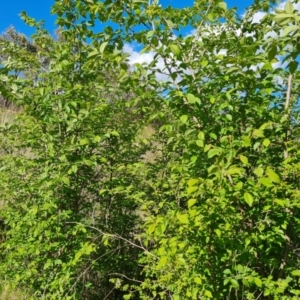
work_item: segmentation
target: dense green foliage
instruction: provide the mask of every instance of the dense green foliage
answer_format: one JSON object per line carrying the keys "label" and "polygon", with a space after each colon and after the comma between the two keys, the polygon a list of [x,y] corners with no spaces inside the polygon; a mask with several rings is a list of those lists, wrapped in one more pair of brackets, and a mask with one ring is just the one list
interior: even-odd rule
{"label": "dense green foliage", "polygon": [[[297,299],[300,293],[300,193],[299,108],[298,101],[299,81],[298,62],[300,35],[300,15],[291,2],[287,2],[283,10],[273,11],[272,1],[256,1],[241,20],[220,0],[196,0],[193,7],[183,9],[163,8],[156,3],[142,0],[101,1],[93,0],[56,0],[52,10],[57,16],[60,38],[55,39],[37,22],[23,13],[22,17],[27,24],[37,28],[31,44],[35,51],[8,39],[1,39],[0,92],[22,109],[14,121],[1,126],[0,178],[1,190],[0,278],[4,285],[21,288],[35,299]],[[131,65],[123,48],[126,43],[143,45],[142,53],[154,54],[152,63]],[[266,14],[260,22],[253,22],[253,16],[262,9]],[[101,20],[104,30],[98,33],[95,26]],[[187,30],[193,30],[190,35],[180,35]]]}

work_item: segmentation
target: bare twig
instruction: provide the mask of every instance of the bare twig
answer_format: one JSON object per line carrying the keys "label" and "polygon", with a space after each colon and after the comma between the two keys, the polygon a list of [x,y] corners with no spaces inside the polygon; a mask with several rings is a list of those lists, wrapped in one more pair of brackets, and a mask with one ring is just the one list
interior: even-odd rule
{"label": "bare twig", "polygon": [[279,279],[282,278],[282,277],[284,273],[284,268],[287,262],[288,258],[288,256],[290,248],[290,239],[288,235],[285,235],[286,242],[283,256],[279,269],[280,270],[279,273],[278,277]]}
{"label": "bare twig", "polygon": [[[286,96],[285,109],[285,114],[288,120],[288,111],[290,104],[291,95],[292,85],[293,76],[294,75],[290,74],[288,79],[288,83]],[[290,126],[287,126],[285,141],[284,159],[287,159],[288,157],[287,143],[288,141],[289,129],[288,127]]]}
{"label": "bare twig", "polygon": [[100,234],[115,238],[120,239],[137,248],[141,249],[147,253],[148,254],[156,258],[159,258],[156,256],[141,245],[141,246],[136,244],[133,242],[129,240],[128,240],[121,236],[117,234],[114,234],[106,233],[99,229],[93,226],[92,226],[77,222],[66,222],[66,224],[76,224],[81,225],[85,227],[90,228],[99,232]]}
{"label": "bare twig", "polygon": [[108,298],[113,291],[115,290],[115,287],[113,287],[110,291],[105,297],[103,300],[109,299]]}
{"label": "bare twig", "polygon": [[144,283],[142,281],[130,278],[123,274],[119,273],[111,273],[107,275],[115,275],[123,277],[131,281],[139,283]]}
{"label": "bare twig", "polygon": [[[70,288],[65,295],[66,297],[69,294],[76,285],[80,279],[82,277],[90,270],[94,263],[101,259],[102,258],[110,253],[114,252],[118,250],[118,248],[116,249],[114,249],[98,257],[97,259],[93,260],[93,263],[92,263],[77,277],[75,282],[74,283]],[[111,290],[110,293],[112,292]]]}
{"label": "bare twig", "polygon": [[255,300],[258,300],[260,298],[264,291],[262,291]]}
{"label": "bare twig", "polygon": [[285,110],[288,110],[290,102],[291,95],[292,83],[293,76],[294,75],[290,74],[288,80],[288,85],[286,97]]}

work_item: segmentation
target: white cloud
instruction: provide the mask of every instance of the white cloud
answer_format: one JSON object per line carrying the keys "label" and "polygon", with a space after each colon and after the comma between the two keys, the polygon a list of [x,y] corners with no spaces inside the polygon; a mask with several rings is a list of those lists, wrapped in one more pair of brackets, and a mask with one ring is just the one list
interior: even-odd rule
{"label": "white cloud", "polygon": [[[284,9],[284,7],[287,1],[285,1],[281,2],[278,6],[278,9]],[[300,10],[300,2],[298,3],[293,3],[294,7],[296,10]]]}
{"label": "white cloud", "polygon": [[[123,50],[129,54],[128,60],[130,65],[132,66],[135,64],[148,64],[154,61],[156,53],[155,51],[148,51],[150,52],[140,54],[136,47],[129,44],[125,44]],[[214,27],[207,26],[201,29],[201,33],[196,29],[194,29],[187,34],[185,38],[193,36],[198,40],[201,40],[201,36],[205,36],[218,35],[225,31],[232,30],[232,28],[228,28],[227,24],[224,23]],[[165,66],[164,60],[160,57],[161,58],[156,58],[156,66],[157,70],[156,75],[157,79],[162,81],[166,81],[169,77],[166,73],[168,73]],[[267,13],[261,11],[255,13],[252,18],[252,23],[259,23]],[[268,38],[278,39],[278,34],[273,31],[269,31],[265,36],[266,40]],[[228,50],[224,49],[220,49],[213,54],[218,55],[226,55]],[[263,64],[260,64],[249,67],[254,71],[262,68]],[[273,63],[273,68],[285,67],[279,60],[277,63]],[[286,1],[280,3],[277,7],[277,9],[284,9]],[[241,31],[242,30],[238,29],[234,31],[237,36],[241,36]],[[300,11],[300,2],[294,5],[295,9]],[[252,33],[247,33],[246,36],[252,36]],[[246,15],[246,13],[242,15],[243,19]],[[176,39],[176,35],[171,38]],[[176,71],[173,67],[171,71]],[[186,73],[190,73],[187,70]]]}
{"label": "white cloud", "polygon": [[253,17],[252,22],[255,23],[260,23],[260,22],[266,14],[265,12],[258,12],[254,14]]}
{"label": "white cloud", "polygon": [[[256,13],[255,13],[252,19],[252,22],[255,23],[259,23],[263,18],[266,14],[265,12],[260,11]],[[275,8],[283,11],[285,6],[287,2],[287,1],[283,1]],[[294,7],[294,9],[300,11],[300,2],[296,3],[293,3]],[[242,15],[243,19],[246,15],[246,13],[245,13]],[[275,12],[274,10],[273,12]]]}
{"label": "white cloud", "polygon": [[[140,54],[139,52],[135,50],[134,46],[133,46],[129,44],[125,44],[123,48],[124,52],[129,54],[128,60],[130,65],[132,66],[135,64],[148,64],[154,61],[155,57],[154,59],[156,53],[153,51],[148,51],[150,52]],[[165,64],[162,58],[158,58],[156,63],[156,67],[157,69],[162,71],[163,73],[165,70]],[[156,76],[158,80],[165,81],[167,80],[168,76],[158,71],[157,73],[156,71]]]}
{"label": "white cloud", "polygon": [[154,59],[155,54],[153,51],[146,53],[141,54],[138,52],[134,50],[133,46],[129,45],[130,44],[125,44],[123,50],[130,55],[129,57],[129,61],[130,65],[132,65],[136,63],[142,64],[145,63],[149,63],[153,61]]}

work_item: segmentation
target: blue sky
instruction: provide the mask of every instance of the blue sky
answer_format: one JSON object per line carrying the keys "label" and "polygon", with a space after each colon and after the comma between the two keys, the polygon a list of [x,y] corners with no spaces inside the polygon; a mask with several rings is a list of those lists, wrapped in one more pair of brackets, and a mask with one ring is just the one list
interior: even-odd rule
{"label": "blue sky", "polygon": [[[50,14],[50,9],[55,0],[5,0],[1,6],[2,8],[0,12],[0,32],[2,32],[11,25],[12,25],[19,31],[29,35],[33,33],[33,30],[24,24],[18,15],[23,10],[27,12],[29,16],[33,17],[39,20],[43,19],[46,23],[46,27],[52,34],[55,27],[54,23],[56,18]],[[245,10],[245,8],[252,4],[253,0],[226,0],[228,7],[238,7],[238,11],[241,15]],[[192,6],[194,0],[160,0],[160,3],[164,6],[170,5],[176,7]]]}

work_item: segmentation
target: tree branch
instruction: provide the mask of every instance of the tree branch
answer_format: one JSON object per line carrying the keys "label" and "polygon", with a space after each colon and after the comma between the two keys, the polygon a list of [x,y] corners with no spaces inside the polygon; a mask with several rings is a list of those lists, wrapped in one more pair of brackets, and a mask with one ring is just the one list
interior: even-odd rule
{"label": "tree branch", "polygon": [[[290,74],[288,79],[288,83],[286,96],[285,109],[285,115],[287,118],[287,120],[289,115],[288,111],[290,104],[291,95],[292,85],[293,76],[294,75]],[[287,159],[288,157],[288,153],[287,146],[289,131],[289,125],[288,123],[287,127],[285,139],[285,146],[284,155],[284,159]]]}

